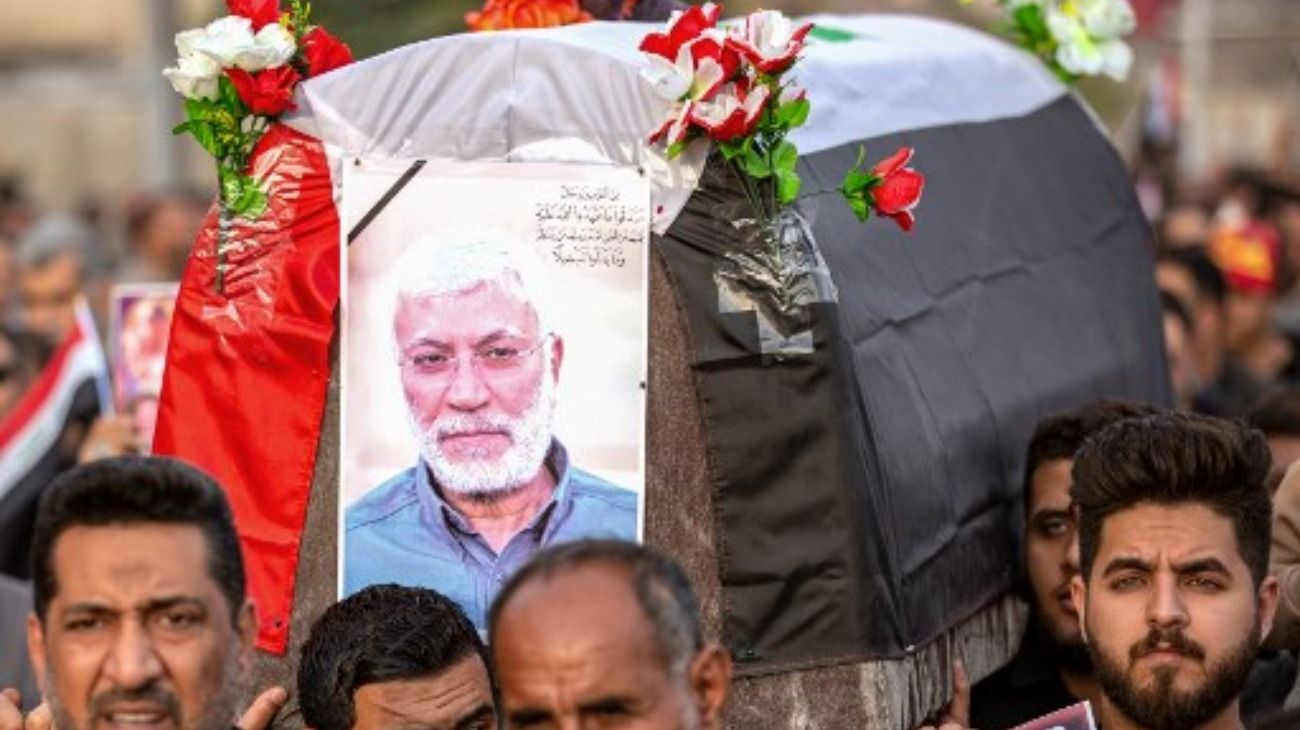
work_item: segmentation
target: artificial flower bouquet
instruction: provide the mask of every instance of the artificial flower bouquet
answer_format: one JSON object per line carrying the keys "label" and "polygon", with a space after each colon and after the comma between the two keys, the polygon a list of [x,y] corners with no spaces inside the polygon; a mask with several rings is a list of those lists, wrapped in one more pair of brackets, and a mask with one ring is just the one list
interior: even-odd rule
{"label": "artificial flower bouquet", "polygon": [[221,291],[231,222],[236,216],[254,220],[266,210],[269,201],[263,185],[250,174],[249,165],[256,145],[279,115],[296,107],[292,98],[298,82],[348,64],[352,59],[349,47],[309,20],[310,4],[293,0],[285,11],[278,0],[226,0],[229,14],[201,28],[183,31],[174,38],[179,56],[177,65],[162,72],[184,99],[186,121],[172,130],[176,134],[190,134],[217,162],[221,234],[218,246],[217,291]]}
{"label": "artificial flower bouquet", "polygon": [[[717,259],[714,277],[723,311],[756,311],[762,336],[761,352],[772,354],[806,354],[812,352],[811,304],[836,300],[836,289],[806,221],[795,206],[802,185],[797,170],[799,152],[789,133],[805,124],[813,108],[806,89],[792,78],[813,23],[797,23],[776,11],[757,11],[727,27],[719,27],[720,5],[707,3],[673,14],[663,31],[648,34],[638,47],[649,58],[644,77],[667,106],[664,116],[649,135],[648,143],[664,145],[668,160],[676,159],[689,145],[713,143],[717,156],[705,169],[704,193],[726,195],[727,181],[719,188],[710,184],[727,170],[743,192],[748,212],[715,206],[713,215],[729,223],[733,232],[712,242]],[[846,174],[841,191],[853,212],[864,222],[873,213],[893,219],[905,232],[914,226],[913,210],[921,198],[925,178],[908,166],[913,150],[904,147],[889,159],[868,169],[861,161]]]}
{"label": "artificial flower bouquet", "polygon": [[1133,61],[1133,52],[1123,38],[1136,28],[1136,18],[1128,0],[998,0],[1008,18],[1003,31],[1020,45],[1038,57],[1063,81],[1071,84],[1086,76],[1105,75],[1117,81],[1125,81]]}
{"label": "artificial flower bouquet", "polygon": [[[805,89],[787,77],[797,62],[813,23],[795,23],[778,11],[756,11],[729,28],[718,28],[721,6],[709,2],[673,15],[664,31],[648,34],[639,46],[651,64],[645,75],[657,95],[671,104],[664,118],[647,141],[666,145],[669,160],[676,158],[693,140],[706,139],[716,143],[720,155],[735,168],[756,215],[764,216],[795,201],[802,185],[796,170],[798,151],[787,135],[806,121],[812,108]],[[892,218],[908,231],[914,221],[911,211],[920,200],[924,177],[904,165],[911,159],[912,149],[906,148],[871,170],[855,169],[847,173],[842,191],[856,215],[864,221],[873,211]]]}

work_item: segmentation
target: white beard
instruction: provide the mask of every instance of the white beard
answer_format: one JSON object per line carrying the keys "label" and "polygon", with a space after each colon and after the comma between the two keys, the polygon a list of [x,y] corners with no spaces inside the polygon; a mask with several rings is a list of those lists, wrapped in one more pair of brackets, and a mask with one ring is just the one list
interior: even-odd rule
{"label": "white beard", "polygon": [[[502,415],[495,416],[454,413],[442,416],[431,423],[427,429],[421,429],[409,411],[410,423],[424,461],[429,467],[439,486],[456,494],[474,499],[490,499],[508,494],[522,488],[536,476],[549,452],[556,386],[554,377],[548,372],[543,374],[532,399],[518,419]],[[478,458],[468,461],[451,461],[441,450],[440,437],[459,432],[470,432],[493,430],[502,431],[511,442],[504,454],[495,458]]]}

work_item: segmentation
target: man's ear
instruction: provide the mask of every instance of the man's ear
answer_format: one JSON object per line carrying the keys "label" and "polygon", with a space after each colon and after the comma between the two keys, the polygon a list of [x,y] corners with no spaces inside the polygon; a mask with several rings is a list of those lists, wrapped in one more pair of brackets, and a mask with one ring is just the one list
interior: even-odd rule
{"label": "man's ear", "polygon": [[1280,585],[1276,577],[1269,575],[1262,581],[1258,591],[1258,611],[1262,637],[1267,637],[1271,631],[1280,597]]}
{"label": "man's ear", "polygon": [[1078,616],[1082,638],[1085,644],[1088,642],[1086,627],[1085,615],[1086,597],[1087,587],[1082,575],[1076,574],[1070,578],[1070,587],[1071,601],[1074,606]]}
{"label": "man's ear", "polygon": [[45,645],[46,643],[45,628],[38,616],[33,612],[28,613],[26,627],[27,648],[29,661],[42,692],[48,697],[51,688],[45,686],[48,673]]}
{"label": "man's ear", "polygon": [[236,618],[235,629],[241,641],[241,653],[246,661],[251,663],[257,637],[257,613],[255,603],[250,599],[246,599],[244,603],[240,608]]}
{"label": "man's ear", "polygon": [[717,643],[707,644],[693,659],[689,668],[689,680],[704,728],[722,728],[722,713],[728,694],[732,672],[732,661],[729,653]]}

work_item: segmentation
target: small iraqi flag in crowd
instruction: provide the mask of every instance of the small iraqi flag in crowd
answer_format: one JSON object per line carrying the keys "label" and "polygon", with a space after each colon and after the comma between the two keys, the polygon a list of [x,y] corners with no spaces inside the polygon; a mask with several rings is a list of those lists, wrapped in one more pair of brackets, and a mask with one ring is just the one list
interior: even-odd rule
{"label": "small iraqi flag in crowd", "polygon": [[26,578],[31,526],[42,489],[56,475],[76,462],[75,448],[68,448],[66,436],[70,426],[84,431],[111,402],[107,363],[95,330],[93,318],[84,300],[76,304],[76,322],[15,406],[0,422],[0,571]]}

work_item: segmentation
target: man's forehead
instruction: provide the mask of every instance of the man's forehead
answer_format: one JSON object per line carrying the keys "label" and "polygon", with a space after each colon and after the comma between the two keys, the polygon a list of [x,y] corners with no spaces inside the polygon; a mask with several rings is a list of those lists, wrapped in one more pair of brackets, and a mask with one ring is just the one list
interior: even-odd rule
{"label": "man's forehead", "polygon": [[523,336],[535,331],[538,325],[538,315],[533,305],[524,299],[521,293],[499,281],[480,282],[472,288],[452,293],[410,293],[399,296],[395,317],[395,330],[404,340],[415,336],[444,337],[467,335],[484,336],[497,330]]}
{"label": "man's forehead", "polygon": [[1245,568],[1232,521],[1203,504],[1162,505],[1150,503],[1141,503],[1133,507],[1118,511],[1106,517],[1102,524],[1098,542],[1097,563],[1101,566],[1119,560],[1139,560],[1157,567],[1176,566],[1186,563],[1213,558],[1229,568]]}
{"label": "man's forehead", "polygon": [[[637,598],[631,570],[599,560],[569,567],[549,576],[538,576],[519,588],[499,617],[499,626],[505,630],[512,624],[529,632],[534,628],[550,626],[556,631],[572,629],[578,638],[594,644],[606,634],[628,641],[652,636],[652,628]],[[569,600],[574,594],[588,597],[576,604]]]}
{"label": "man's forehead", "polygon": [[194,598],[212,599],[223,597],[210,572],[207,542],[200,528],[193,525],[162,523],[94,526],[74,526],[62,532],[55,542],[51,561],[56,585],[54,600],[65,603],[93,600],[103,604],[133,603],[158,597],[184,596]]}
{"label": "man's forehead", "polygon": [[441,669],[426,676],[375,682],[361,686],[356,690],[357,700],[370,702],[377,711],[386,716],[407,719],[418,719],[425,714],[470,709],[491,695],[491,685],[486,666],[477,653],[472,653]]}
{"label": "man's forehead", "polygon": [[1069,491],[1073,461],[1067,458],[1053,458],[1045,461],[1036,466],[1030,478],[1030,514],[1044,510],[1055,510],[1064,511],[1069,509],[1071,502]]}

